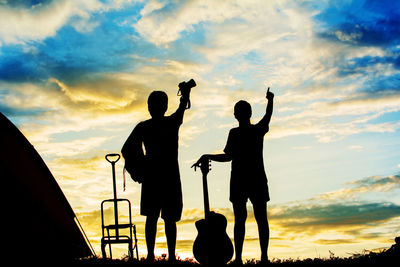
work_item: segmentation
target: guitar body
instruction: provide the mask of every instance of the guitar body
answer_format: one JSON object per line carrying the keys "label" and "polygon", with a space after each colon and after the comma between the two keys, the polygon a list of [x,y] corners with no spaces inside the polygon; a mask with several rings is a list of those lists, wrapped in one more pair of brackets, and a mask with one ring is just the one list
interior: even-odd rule
{"label": "guitar body", "polygon": [[209,212],[205,219],[200,220],[195,223],[196,227],[198,231],[198,235],[195,240],[193,247],[193,253],[195,258],[199,263],[204,264],[225,264],[232,258],[233,254],[233,246],[231,241],[229,237],[226,232],[227,222],[226,218],[221,214],[213,212]]}

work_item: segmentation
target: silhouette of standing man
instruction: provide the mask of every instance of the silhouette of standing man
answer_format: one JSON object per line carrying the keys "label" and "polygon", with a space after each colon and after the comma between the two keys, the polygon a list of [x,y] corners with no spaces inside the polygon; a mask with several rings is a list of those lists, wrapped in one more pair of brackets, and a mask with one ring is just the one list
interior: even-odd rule
{"label": "silhouette of standing man", "polygon": [[233,207],[235,218],[234,232],[235,250],[235,263],[242,263],[242,252],[245,233],[245,223],[247,216],[247,212],[246,203],[248,198],[252,202],[255,218],[258,226],[260,247],[261,247],[261,262],[266,263],[268,260],[269,226],[267,218],[267,203],[270,199],[266,174],[264,169],[263,156],[263,144],[264,136],[268,131],[273,109],[273,102],[274,94],[268,90],[266,96],[268,102],[265,116],[256,124],[252,124],[250,120],[252,113],[251,107],[249,103],[243,100],[236,103],[234,109],[234,116],[238,120],[239,126],[230,130],[226,146],[223,154],[205,154],[198,160],[196,164],[204,160],[211,160],[221,162],[231,161],[230,197]]}
{"label": "silhouette of standing man", "polygon": [[[162,91],[153,91],[148,98],[148,110],[152,118],[141,122],[135,127],[122,148],[122,154],[137,153],[143,155],[142,161],[136,163],[137,170],[135,174],[130,172],[133,179],[136,174],[142,179],[136,179],[142,183],[141,194],[141,215],[146,215],[145,235],[148,253],[147,258],[148,261],[154,261],[154,251],[157,228],[157,223],[160,212],[165,225],[165,231],[168,248],[168,257],[169,261],[175,261],[176,233],[176,222],[180,220],[183,206],[181,185],[178,161],[178,134],[181,123],[182,124],[185,111],[187,106],[190,102],[190,88],[196,85],[192,79],[189,83],[183,82],[179,84],[181,95],[180,103],[176,112],[169,116],[164,116],[168,106],[168,98],[166,93]],[[145,153],[143,152],[142,145],[144,145]]]}

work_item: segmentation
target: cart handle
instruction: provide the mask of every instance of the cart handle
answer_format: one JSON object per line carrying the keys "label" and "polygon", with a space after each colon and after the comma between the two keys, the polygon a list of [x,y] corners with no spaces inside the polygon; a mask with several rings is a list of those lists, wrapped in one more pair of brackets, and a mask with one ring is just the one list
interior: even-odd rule
{"label": "cart handle", "polygon": [[[120,158],[120,155],[116,153],[111,153],[113,154],[107,154],[105,157],[105,158],[108,162],[114,164],[112,163],[116,163]],[[109,159],[109,157],[117,157],[117,159],[113,161],[114,160]]]}

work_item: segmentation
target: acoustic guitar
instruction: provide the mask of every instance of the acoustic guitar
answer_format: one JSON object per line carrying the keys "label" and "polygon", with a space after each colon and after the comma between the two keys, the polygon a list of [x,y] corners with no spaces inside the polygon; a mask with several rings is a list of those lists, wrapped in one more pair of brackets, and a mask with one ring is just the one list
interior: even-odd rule
{"label": "acoustic guitar", "polygon": [[210,160],[206,160],[195,166],[195,168],[200,167],[202,172],[203,184],[204,206],[205,218],[200,220],[195,223],[198,233],[193,245],[193,253],[196,260],[202,264],[225,264],[233,257],[233,246],[231,241],[226,232],[227,220],[224,215],[211,211],[209,205],[207,179],[207,175],[210,169]]}

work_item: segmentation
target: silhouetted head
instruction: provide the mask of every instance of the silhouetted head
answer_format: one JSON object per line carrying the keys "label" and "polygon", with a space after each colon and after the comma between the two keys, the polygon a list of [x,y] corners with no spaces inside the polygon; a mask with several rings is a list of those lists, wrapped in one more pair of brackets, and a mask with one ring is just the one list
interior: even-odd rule
{"label": "silhouetted head", "polygon": [[396,237],[395,239],[395,243],[399,245],[400,245],[400,237]]}
{"label": "silhouetted head", "polygon": [[234,115],[236,119],[240,122],[245,122],[250,120],[252,113],[251,105],[247,102],[243,100],[241,100],[237,102],[234,107]]}
{"label": "silhouetted head", "polygon": [[163,117],[168,107],[168,97],[166,93],[162,91],[154,91],[149,95],[148,100],[148,108],[150,115],[154,118]]}

